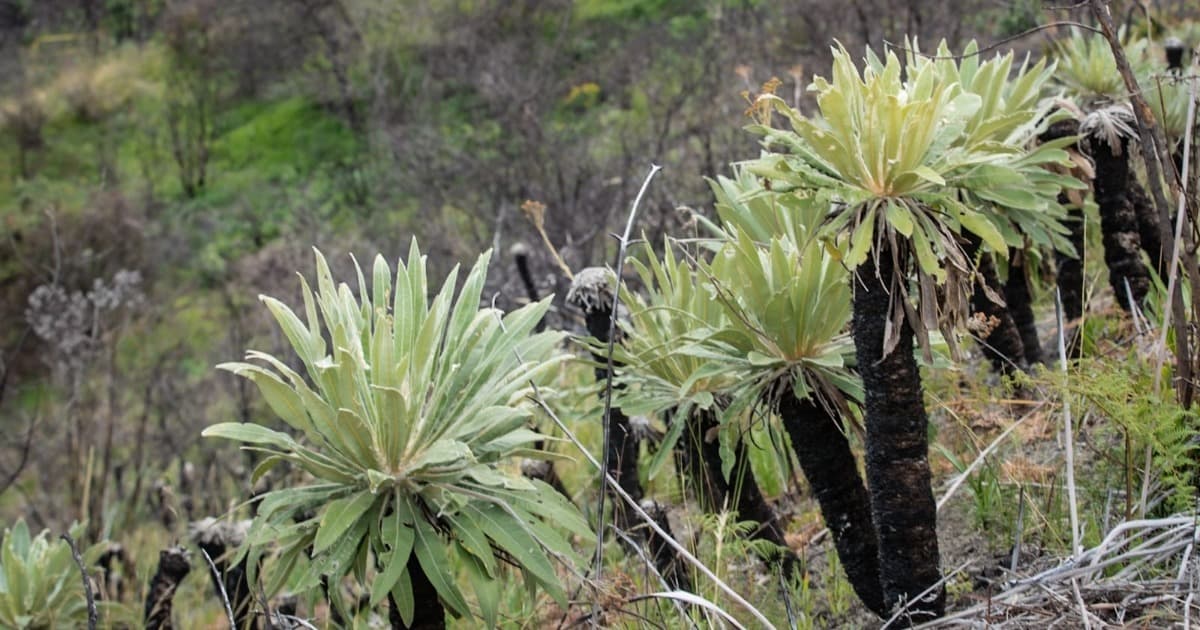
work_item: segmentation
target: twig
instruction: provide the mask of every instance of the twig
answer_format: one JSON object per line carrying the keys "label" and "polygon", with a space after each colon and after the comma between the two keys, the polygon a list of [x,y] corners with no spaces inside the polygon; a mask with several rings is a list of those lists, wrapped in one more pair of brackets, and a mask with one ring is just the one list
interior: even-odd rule
{"label": "twig", "polygon": [[[1073,440],[1073,424],[1070,403],[1070,393],[1064,391],[1063,396],[1064,434],[1064,444],[1066,460],[1066,478],[1070,515],[1070,521],[1072,540],[1072,556],[1081,553],[1079,522],[1076,492],[1074,465]],[[1068,377],[1063,310],[1060,290],[1056,288],[1055,295],[1056,318],[1058,333],[1058,345],[1061,371],[1064,379],[1064,389]]]}
{"label": "twig", "polygon": [[1067,26],[1099,33],[1103,31],[1094,27],[1074,21],[1059,21],[1045,24],[1034,27],[1012,36],[997,41],[970,54],[962,55],[946,55],[942,56],[925,54],[893,43],[884,38],[883,43],[889,48],[901,51],[914,53],[931,60],[960,60],[984,54],[998,48],[1003,45],[1042,31],[1061,26]]}
{"label": "twig", "polygon": [[1019,501],[1017,519],[1014,543],[1010,561],[1009,571],[1015,573],[1019,561],[1022,541],[1025,507],[1025,497],[1024,484],[1019,487]]}
{"label": "twig", "polygon": [[[1107,3],[1096,0],[1090,0],[1089,4],[1102,29],[1130,97],[1143,151],[1149,190],[1154,200],[1158,216],[1158,226],[1163,242],[1170,237],[1169,205],[1161,184],[1160,173],[1172,164],[1165,143],[1165,139],[1150,107],[1140,92],[1140,88],[1119,40]],[[1177,398],[1185,407],[1189,406],[1192,395],[1191,386],[1191,362],[1186,318],[1181,287],[1176,284],[1169,296],[1172,314],[1176,335],[1176,358]],[[1194,257],[1189,254],[1184,261],[1193,282],[1199,282]],[[1172,268],[1182,258],[1183,248],[1172,246]],[[1178,177],[1167,177],[1173,191],[1182,196]]]}
{"label": "twig", "polygon": [[1073,579],[1071,582],[1072,589],[1079,607],[1082,621],[1084,625],[1085,630],[1091,630],[1090,615],[1079,588],[1078,581]]}
{"label": "twig", "polygon": [[[706,577],[713,581],[714,585],[768,628],[774,628],[773,624],[755,607],[735,591],[693,555],[681,544],[662,529],[619,484],[612,476],[606,474],[602,479],[633,511],[646,522],[647,526],[656,533],[683,558],[698,569]],[[602,468],[601,463],[593,456],[549,406],[541,395],[538,387],[533,383],[534,401],[552,420],[555,424],[582,453],[587,460],[598,470]]]}
{"label": "twig", "polygon": [[[662,167],[653,164],[633,202],[623,234],[619,238],[617,258],[614,265],[615,276],[613,292],[613,301],[610,315],[606,362],[607,371],[605,380],[604,407],[602,419],[603,451],[606,455],[603,459],[600,469],[603,478],[609,478],[607,453],[610,447],[610,425],[612,410],[614,362],[613,358],[622,275],[627,246],[640,204],[652,180]],[[603,566],[604,508],[606,493],[600,491],[598,499],[597,517],[600,523],[597,529],[597,540],[594,561],[595,579],[600,580]]]}
{"label": "twig", "polygon": [[[660,526],[620,485],[611,475],[604,473],[601,478],[601,482],[606,485],[644,521],[647,527],[653,531],[682,558],[692,565],[735,603],[742,607],[765,627],[774,630],[775,627],[764,614],[721,579]],[[603,470],[603,465],[591,453],[544,399],[536,382],[530,380],[533,401],[553,422],[582,454],[587,461],[598,470]],[[523,361],[520,353],[514,350],[518,360]],[[503,329],[503,321],[499,324]]]}
{"label": "twig", "polygon": [[82,579],[86,597],[88,616],[88,630],[95,630],[98,620],[98,615],[94,595],[88,575],[80,552],[75,542],[69,533],[64,533],[59,536],[68,544],[73,558],[79,569]]}
{"label": "twig", "polygon": [[953,577],[960,573],[974,562],[969,560],[960,565],[954,570],[949,572],[936,582],[914,597],[908,600],[881,626],[881,630],[885,630],[890,627],[904,616],[912,606],[921,601],[925,596],[935,592]]}
{"label": "twig", "polygon": [[[217,579],[218,592],[220,596],[230,623],[231,629],[237,629],[237,626],[231,605],[222,579]],[[220,574],[214,562],[208,553],[201,547],[201,552],[208,564],[214,576],[219,576]]]}

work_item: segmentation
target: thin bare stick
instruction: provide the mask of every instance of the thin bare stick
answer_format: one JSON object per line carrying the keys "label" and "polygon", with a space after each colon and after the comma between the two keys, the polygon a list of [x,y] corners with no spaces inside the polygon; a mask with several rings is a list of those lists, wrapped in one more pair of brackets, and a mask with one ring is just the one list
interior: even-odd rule
{"label": "thin bare stick", "polygon": [[1022,542],[1026,496],[1025,495],[1024,484],[1019,487],[1019,501],[1013,548],[1010,560],[1009,571],[1015,573],[1019,562]]}
{"label": "thin bare stick", "polygon": [[88,616],[88,630],[95,630],[97,626],[98,616],[94,595],[88,575],[80,552],[75,542],[68,532],[59,535],[68,545],[81,574],[86,597]]}
{"label": "thin bare stick", "polygon": [[[236,629],[237,625],[227,593],[222,579],[213,580],[217,583],[219,593],[232,629]],[[220,573],[211,557],[204,549],[201,549],[201,553],[206,560],[214,576],[220,577]]]}
{"label": "thin bare stick", "polygon": [[[609,476],[607,453],[610,447],[611,433],[610,428],[612,409],[614,361],[613,357],[623,268],[628,243],[641,202],[653,178],[663,167],[653,164],[632,204],[623,234],[619,237],[617,258],[613,266],[615,273],[613,292],[613,301],[611,306],[606,356],[606,370],[603,414],[602,419],[603,451],[606,455],[600,468],[603,479]],[[594,561],[595,580],[600,581],[603,565],[604,511],[606,492],[600,492],[598,499],[597,517],[599,521]]]}
{"label": "thin bare stick", "polygon": [[[1183,176],[1181,184],[1181,193],[1178,198],[1176,222],[1173,236],[1172,257],[1169,268],[1167,292],[1168,299],[1172,299],[1178,279],[1179,253],[1182,247],[1184,221],[1189,179]],[[1164,305],[1164,320],[1156,348],[1157,360],[1154,379],[1155,393],[1160,391],[1161,374],[1166,355],[1166,344],[1167,332],[1171,327],[1172,310]],[[1195,124],[1197,93],[1197,78],[1192,76],[1190,83],[1190,97],[1185,129],[1192,130]],[[1184,137],[1182,173],[1186,174],[1190,167],[1192,135],[1189,131]],[[1193,65],[1199,64],[1200,60],[1194,60]]]}
{"label": "thin bare stick", "polygon": [[[761,612],[722,580],[682,545],[658,525],[619,484],[612,476],[606,474],[601,480],[645,522],[647,526],[657,534],[684,559],[695,567],[706,577],[713,581],[714,585],[768,628],[775,627]],[[598,471],[603,465],[593,456],[542,398],[538,388],[534,383],[534,401]]]}
{"label": "thin bare stick", "polygon": [[952,578],[960,573],[973,563],[973,561],[966,561],[954,570],[949,572],[936,582],[921,592],[916,596],[911,598],[901,607],[881,626],[881,630],[885,630],[904,617],[910,607],[921,601],[924,597],[938,590]]}
{"label": "thin bare stick", "polygon": [[[1164,243],[1170,236],[1169,205],[1161,182],[1167,181],[1173,192],[1183,196],[1177,174],[1163,172],[1171,167],[1172,161],[1167,151],[1165,137],[1141,91],[1118,37],[1108,5],[1100,0],[1089,0],[1089,4],[1109,44],[1118,70],[1128,91],[1137,124],[1147,175],[1147,187],[1156,206],[1159,232]],[[1191,360],[1187,325],[1181,288],[1177,286],[1168,294],[1173,315],[1177,346],[1176,357],[1177,398],[1185,406],[1190,406],[1193,389],[1191,381]],[[1172,261],[1183,261],[1193,283],[1200,283],[1200,271],[1196,267],[1195,257],[1181,248],[1172,246]]]}
{"label": "thin bare stick", "polygon": [[[610,474],[602,473],[601,483],[606,485],[653,531],[684,560],[692,565],[735,603],[742,607],[765,627],[774,630],[775,627],[764,614],[720,578],[659,525],[620,485]],[[544,399],[536,382],[530,380],[533,401],[552,421],[555,425],[580,452],[589,463],[598,470],[603,471],[604,466],[591,453]],[[519,361],[524,361],[519,352],[514,351]],[[499,323],[503,330],[503,321]]]}
{"label": "thin bare stick", "polygon": [[[1080,533],[1075,480],[1073,445],[1073,425],[1070,402],[1070,392],[1063,391],[1064,443],[1066,462],[1066,478],[1070,515],[1070,522],[1072,538],[1072,556],[1081,553]],[[1063,375],[1065,388],[1068,375],[1063,308],[1061,298],[1061,291],[1056,288],[1055,295],[1056,318],[1058,331],[1058,344],[1060,363],[1060,369]]]}
{"label": "thin bare stick", "polygon": [[936,509],[940,511],[949,500],[969,477],[971,473],[985,461],[986,457],[992,453],[1013,431],[1035,413],[1044,403],[1044,400],[1034,409],[1027,413],[1007,428],[976,456],[975,460],[957,476],[943,495],[937,502]]}
{"label": "thin bare stick", "polygon": [[1090,614],[1080,592],[1078,582],[1077,580],[1071,580],[1072,589],[1079,607],[1082,621],[1086,630],[1091,630]]}

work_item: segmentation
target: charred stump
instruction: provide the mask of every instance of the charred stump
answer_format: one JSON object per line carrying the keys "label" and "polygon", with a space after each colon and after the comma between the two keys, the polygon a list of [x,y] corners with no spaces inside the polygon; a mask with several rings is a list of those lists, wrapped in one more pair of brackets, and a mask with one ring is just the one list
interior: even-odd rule
{"label": "charred stump", "polygon": [[893,322],[899,342],[891,353],[884,355],[884,334],[889,322],[891,296],[904,291],[904,282],[896,280],[893,253],[886,243],[857,268],[854,281],[852,333],[865,392],[866,472],[874,523],[878,534],[880,580],[886,609],[906,608],[901,622],[913,624],[939,617],[944,613],[945,589],[937,585],[941,579],[936,525],[937,511],[931,488],[931,474],[928,458],[928,420],[923,402],[921,378],[913,351],[914,332],[906,318]]}
{"label": "charred stump", "polygon": [[1010,249],[1009,258],[1009,271],[1004,290],[1005,300],[1021,340],[1024,357],[1027,364],[1032,366],[1043,362],[1042,349],[1032,305],[1032,295],[1026,257],[1021,250]]}
{"label": "charred stump", "polygon": [[1138,216],[1129,193],[1130,182],[1132,178],[1129,162],[1130,139],[1132,135],[1133,114],[1127,105],[1108,107],[1090,114],[1081,127],[1089,153],[1095,163],[1094,196],[1100,212],[1104,256],[1115,301],[1126,311],[1131,310],[1130,295],[1135,304],[1141,304],[1150,288],[1149,274],[1141,258],[1141,235]]}
{"label": "charred stump", "polygon": [[187,551],[184,547],[178,546],[160,551],[159,564],[149,584],[149,588],[144,607],[144,621],[146,630],[173,630],[172,611],[173,597],[183,579],[187,576],[191,569],[187,556]]}
{"label": "charred stump", "polygon": [[135,568],[133,561],[126,549],[118,543],[109,543],[107,547],[97,560],[97,564],[102,568],[102,583],[99,590],[103,599],[108,600],[123,601],[128,583],[134,582]]}
{"label": "charred stump", "polygon": [[[1023,341],[1014,319],[1001,295],[1001,287],[993,258],[988,252],[983,252],[979,257],[974,276],[974,285],[971,298],[972,318],[976,327],[973,331],[980,339],[983,352],[998,373],[1009,375],[1027,366]],[[969,257],[977,255],[981,243],[979,237],[968,233],[966,251]]]}
{"label": "charred stump", "polygon": [[1138,180],[1131,175],[1128,188],[1127,195],[1137,217],[1141,249],[1149,256],[1158,275],[1166,283],[1169,271],[1170,255],[1169,248],[1164,247],[1159,229],[1158,217],[1152,202],[1144,188]]}
{"label": "charred stump", "polygon": [[[530,302],[536,302],[540,300],[539,292],[529,264],[529,254],[528,247],[521,243],[517,243],[510,248],[510,252],[514,259],[518,272],[520,278],[525,289]],[[535,332],[542,332],[545,327],[544,317],[543,320],[539,320],[535,328]]]}
{"label": "charred stump", "polygon": [[[583,311],[587,329],[590,335],[602,344],[610,343],[610,330],[615,330],[612,324],[614,298],[611,272],[604,268],[590,267],[578,272],[567,295],[567,301]],[[638,475],[638,458],[640,444],[627,416],[619,408],[613,407],[609,413],[608,434],[604,436],[606,468],[622,489],[636,501],[640,501],[644,494]],[[593,358],[599,363],[594,372],[598,382],[606,382],[608,378],[607,357],[593,352]],[[624,527],[630,523],[621,501],[614,501],[614,508],[617,513],[617,522]]]}
{"label": "charred stump", "polygon": [[[1085,251],[1085,220],[1082,195],[1074,199],[1071,193],[1064,191],[1058,195],[1057,202],[1068,209],[1068,215],[1064,225],[1068,229],[1067,240],[1071,243],[1076,255],[1072,256],[1059,251],[1055,251],[1056,286],[1062,302],[1064,319],[1067,329],[1065,333],[1068,357],[1075,358],[1080,357],[1079,328],[1084,304],[1083,263]],[[1072,118],[1054,123],[1038,139],[1043,142],[1079,134],[1080,126],[1078,120]],[[1078,145],[1071,145],[1067,150],[1078,151]]]}
{"label": "charred stump", "polygon": [[779,551],[764,559],[770,562],[778,562],[787,575],[799,569],[801,563],[787,545],[778,513],[764,497],[749,464],[747,446],[742,442],[736,447],[731,479],[726,479],[723,473],[718,435],[720,424],[715,410],[693,409],[689,417],[682,419],[686,424],[676,451],[676,455],[702,509],[707,512],[718,512],[726,508],[737,511],[740,520],[754,521],[760,525],[751,534],[750,538],[774,543]]}
{"label": "charred stump", "polygon": [[778,395],[777,411],[827,526],[831,532],[838,555],[849,582],[867,608],[883,617],[887,613],[880,581],[877,536],[871,510],[870,498],[859,471],[857,462],[846,435],[833,414],[823,404],[811,399],[799,400],[788,382],[785,390]]}
{"label": "charred stump", "polygon": [[[646,544],[651,559],[656,569],[670,588],[691,592],[693,588],[690,567],[676,552],[665,539],[652,529],[646,528]],[[656,525],[669,535],[673,535],[671,529],[666,508],[652,499],[644,499],[639,506],[654,520]]]}
{"label": "charred stump", "polygon": [[421,568],[415,553],[409,556],[407,563],[407,572],[410,579],[414,604],[414,612],[411,625],[404,625],[398,605],[390,592],[388,596],[389,608],[388,618],[390,627],[395,630],[403,629],[412,630],[444,630],[446,626],[445,611],[436,589]]}
{"label": "charred stump", "polygon": [[230,561],[235,551],[244,541],[251,522],[247,520],[235,522],[220,520],[209,517],[193,523],[189,526],[191,540],[213,561],[209,571],[217,596],[221,597],[222,586],[229,600],[229,604],[234,617],[235,630],[259,630],[257,615],[253,608],[253,598],[247,574],[249,556],[245,557],[237,564],[231,566]]}

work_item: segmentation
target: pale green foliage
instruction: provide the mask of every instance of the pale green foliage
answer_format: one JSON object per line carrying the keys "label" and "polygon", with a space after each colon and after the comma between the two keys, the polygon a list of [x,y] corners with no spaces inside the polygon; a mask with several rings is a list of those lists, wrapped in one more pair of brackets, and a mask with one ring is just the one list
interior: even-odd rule
{"label": "pale green foliage", "polygon": [[[622,303],[628,307],[629,319],[623,325],[624,337],[613,356],[623,365],[618,378],[624,386],[617,391],[618,403],[626,414],[634,415],[671,410],[682,421],[694,408],[711,409],[716,403],[715,396],[738,382],[740,375],[729,366],[711,360],[701,351],[708,340],[725,328],[728,323],[724,308],[715,298],[713,287],[703,282],[702,276],[683,259],[678,259],[668,243],[661,260],[650,250],[647,264],[631,257],[630,262],[638,273],[645,287],[644,296],[622,289]],[[650,477],[655,475],[681,434],[685,421],[673,422],[650,467]],[[721,405],[722,417],[736,416],[738,412]]]}
{"label": "pale green foliage", "polygon": [[[739,382],[731,394],[760,398],[769,385],[786,376],[802,400],[816,391],[839,398],[842,392],[861,399],[861,383],[849,372],[854,360],[854,347],[846,332],[851,315],[851,289],[848,271],[815,240],[818,221],[811,204],[802,203],[795,195],[770,192],[752,175],[739,168],[735,179],[721,177],[711,183],[717,202],[717,211],[726,225],[711,262],[702,265],[721,305],[727,309],[728,329],[712,339],[711,350],[720,354],[712,358],[730,366],[740,366],[750,377]],[[760,228],[761,218],[782,223],[775,228]]]}
{"label": "pale green foliage", "polygon": [[[4,533],[3,543],[0,547],[0,626],[5,628],[46,629],[85,626],[87,619],[86,597],[83,588],[82,577],[74,561],[70,547],[64,540],[50,540],[45,530],[32,538],[23,518]],[[87,565],[94,563],[102,549],[98,545],[82,554]],[[75,535],[82,533],[82,527],[76,526]]]}
{"label": "pale green foliage", "polygon": [[266,589],[271,594],[285,584],[297,591],[317,586],[321,574],[335,580],[351,573],[370,591],[372,606],[393,594],[406,621],[412,618],[414,604],[407,566],[411,553],[452,613],[473,614],[455,580],[454,567],[460,567],[471,581],[484,621],[495,625],[502,568],[495,555],[499,550],[534,583],[565,604],[563,585],[547,555],[574,562],[577,554],[556,526],[586,535],[590,530],[575,508],[545,484],[523,478],[504,464],[516,456],[547,456],[531,445],[544,437],[526,428],[534,412],[526,399],[533,383],[547,384],[560,363],[560,332],[531,333],[550,304],[547,299],[505,315],[479,304],[490,254],[479,257],[455,300],[456,268],[433,300],[428,302],[425,260],[413,242],[407,264],[400,262],[395,277],[381,256],[374,261],[370,288],[358,269],[359,298],[345,283],[336,286],[324,258],[317,252],[317,293],[301,277],[306,322],[277,299],[262,297],[304,365],[307,379],[273,356],[251,350],[247,356],[258,363],[229,363],[218,366],[254,381],[270,407],[297,436],[253,424],[222,423],[208,428],[203,434],[242,441],[267,454],[255,477],[277,462],[288,461],[314,477],[307,485],[268,492],[263,498],[244,551],[257,556],[278,547]]}
{"label": "pale green foliage", "polygon": [[1186,131],[1187,112],[1191,98],[1191,89],[1188,81],[1171,76],[1151,75],[1142,80],[1145,99],[1153,111],[1157,120],[1162,127],[1169,141],[1175,142],[1182,138]]}
{"label": "pale green foliage", "polygon": [[[906,309],[897,301],[892,320],[907,317],[926,350],[930,346],[925,330],[960,328],[967,314],[966,298],[972,266],[960,244],[960,234],[975,233],[987,248],[1004,257],[1010,246],[1022,247],[1026,237],[1070,252],[1059,217],[1065,214],[1055,199],[1062,185],[1080,185],[1045,171],[1045,165],[1069,166],[1064,139],[1030,150],[1023,143],[1050,121],[1035,96],[1048,71],[1040,63],[1009,82],[1012,57],[1001,57],[980,65],[972,56],[962,63],[920,62],[909,67],[904,80],[900,60],[890,52],[883,61],[869,51],[861,72],[844,49],[835,48],[832,81],[817,76],[811,88],[816,93],[820,116],[806,117],[773,95],[759,96],[789,121],[790,131],[759,125],[751,128],[763,135],[769,153],[745,165],[749,171],[769,180],[771,190],[790,193],[821,209],[821,236],[852,270],[885,248],[902,261],[912,261],[918,281],[916,309]],[[908,269],[896,269],[897,274],[906,278]],[[940,301],[936,285],[945,285]]]}
{"label": "pale green foliage", "polygon": [[[1067,95],[1089,108],[1111,102],[1124,102],[1128,93],[1118,69],[1109,44],[1103,35],[1074,33],[1071,37],[1058,41],[1055,45],[1055,52],[1058,59],[1058,70],[1055,74],[1055,78]],[[1146,76],[1153,64],[1147,39],[1138,38],[1124,42],[1125,53],[1135,74],[1139,76]]]}

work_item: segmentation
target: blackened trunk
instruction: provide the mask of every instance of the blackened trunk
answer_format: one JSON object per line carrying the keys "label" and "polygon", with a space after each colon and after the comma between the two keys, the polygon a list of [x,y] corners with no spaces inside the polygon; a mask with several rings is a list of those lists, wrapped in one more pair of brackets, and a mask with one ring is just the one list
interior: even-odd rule
{"label": "blackened trunk", "polygon": [[1009,272],[1005,287],[1005,300],[1021,339],[1024,356],[1028,365],[1032,366],[1043,362],[1042,350],[1033,310],[1028,271],[1026,265],[1027,261],[1023,252],[1010,249],[1009,260]]}
{"label": "blackened trunk", "polygon": [[899,299],[908,299],[902,292],[906,281],[893,282],[894,268],[891,250],[886,246],[877,249],[878,265],[870,258],[858,267],[854,284],[852,331],[865,392],[866,472],[874,522],[878,532],[880,575],[886,609],[903,606],[905,623],[918,623],[943,615],[945,590],[936,584],[941,580],[936,525],[936,507],[931,489],[931,476],[928,459],[928,421],[922,398],[921,380],[913,352],[913,330],[906,321],[893,322],[899,342],[894,351],[884,357],[884,333],[888,323],[890,294]]}
{"label": "blackened trunk", "polygon": [[1122,139],[1119,146],[1113,147],[1105,143],[1101,137],[1092,138],[1092,156],[1096,167],[1093,185],[1095,200],[1099,208],[1105,259],[1115,300],[1127,311],[1131,308],[1129,294],[1136,304],[1141,304],[1150,287],[1149,274],[1141,258],[1141,242],[1138,217],[1128,193],[1131,176],[1128,161],[1128,140]]}
{"label": "blackened trunk", "polygon": [[[691,592],[693,588],[690,567],[658,533],[651,529],[647,529],[646,542],[649,553],[657,571],[671,588]],[[642,508],[667,535],[673,537],[666,509],[659,503],[651,499],[645,499],[640,504]]]}
{"label": "blackened trunk", "polygon": [[[530,302],[536,302],[540,300],[539,292],[530,267],[527,247],[519,243],[512,248],[512,251],[519,276],[525,288]],[[535,332],[543,332],[545,325],[545,317],[536,324]]]}
{"label": "blackened trunk", "polygon": [[247,576],[249,556],[244,557],[238,564],[230,566],[229,561],[232,551],[241,545],[249,528],[249,521],[231,522],[206,519],[198,524],[193,524],[193,540],[212,561],[209,571],[215,591],[220,598],[222,586],[232,611],[236,630],[258,630],[259,626],[257,617],[253,608],[254,601]]}
{"label": "blackened trunk", "polygon": [[832,534],[839,558],[849,581],[864,604],[881,617],[887,614],[880,582],[877,537],[871,512],[870,499],[859,472],[857,462],[846,436],[836,420],[824,406],[812,400],[799,400],[788,385],[788,391],[782,393],[778,403],[778,413],[809,485],[819,504],[826,524]]}
{"label": "blackened trunk", "polygon": [[[1002,290],[992,256],[985,252],[980,258],[976,268],[975,281],[971,299],[972,314],[977,317],[981,327],[977,333],[981,342],[983,352],[998,373],[1009,375],[1025,367],[1024,345],[1014,319],[1005,303],[998,303],[1002,298]],[[973,257],[978,250],[980,243],[978,236],[969,234],[967,247],[968,255]]]}
{"label": "blackened trunk", "polygon": [[1141,248],[1146,252],[1154,266],[1157,273],[1165,284],[1169,269],[1169,251],[1164,247],[1159,229],[1158,218],[1156,211],[1144,188],[1136,178],[1131,175],[1128,188],[1127,195],[1137,217]]}
{"label": "blackened trunk", "polygon": [[170,630],[174,627],[172,619],[172,604],[174,595],[180,583],[191,570],[186,551],[183,547],[174,547],[160,551],[159,564],[150,582],[147,596],[144,606],[144,620],[146,630]]}
{"label": "blackened trunk", "polygon": [[[1068,239],[1076,251],[1077,257],[1072,257],[1061,252],[1056,252],[1056,285],[1061,297],[1064,320],[1067,330],[1062,333],[1066,336],[1067,353],[1070,358],[1079,358],[1081,354],[1081,345],[1079,341],[1079,327],[1083,312],[1083,264],[1085,244],[1085,221],[1083,209],[1078,207],[1069,207],[1066,226],[1069,230]],[[1059,204],[1070,204],[1065,194],[1059,194]]]}
{"label": "blackened trunk", "polygon": [[392,629],[425,630],[444,630],[446,626],[445,617],[445,610],[439,598],[437,591],[421,568],[418,560],[414,553],[408,558],[407,571],[411,581],[414,606],[413,623],[406,626],[403,622],[396,602],[389,592],[388,598],[389,606],[389,623]]}
{"label": "blackened trunk", "polygon": [[[613,407],[610,411],[607,435],[605,441],[607,448],[605,453],[606,465],[610,475],[616,480],[622,489],[636,501],[642,500],[643,492],[638,475],[639,442],[632,431],[628,417],[618,408]],[[608,343],[612,312],[612,294],[608,291],[598,291],[595,299],[586,303],[584,310],[586,325],[590,335],[602,343]],[[614,508],[618,513],[618,524],[628,525],[623,502],[614,499]],[[601,366],[594,369],[597,382],[606,382],[608,375],[606,367]],[[594,358],[601,363],[606,363],[607,357],[595,353]]]}
{"label": "blackened trunk", "polygon": [[716,512],[726,508],[737,511],[739,519],[757,522],[760,526],[751,534],[751,538],[770,541],[779,548],[779,552],[765,559],[773,562],[777,560],[788,575],[800,567],[798,560],[788,547],[778,515],[763,495],[748,461],[746,444],[740,442],[736,450],[731,479],[726,480],[723,474],[718,434],[719,422],[713,410],[693,409],[679,446],[683,451],[680,455],[684,461],[702,509],[707,512]]}

